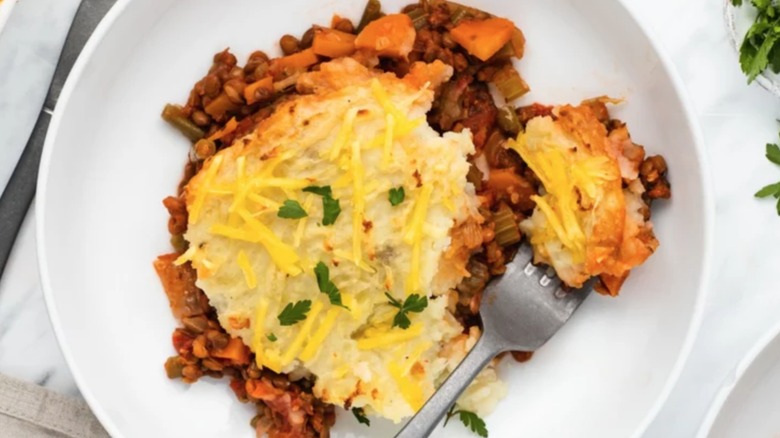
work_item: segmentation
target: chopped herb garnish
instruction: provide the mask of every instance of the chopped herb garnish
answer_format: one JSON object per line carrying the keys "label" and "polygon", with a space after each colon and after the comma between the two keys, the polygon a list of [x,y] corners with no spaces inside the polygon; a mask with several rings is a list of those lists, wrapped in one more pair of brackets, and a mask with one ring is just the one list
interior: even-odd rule
{"label": "chopped herb garnish", "polygon": [[276,342],[277,340],[277,338],[274,333],[270,333],[265,337],[271,342]]}
{"label": "chopped herb garnish", "polygon": [[322,224],[327,226],[334,224],[341,211],[340,204],[339,200],[334,199],[328,196],[322,197],[323,211],[323,217]]}
{"label": "chopped herb garnish", "polygon": [[403,202],[405,195],[404,189],[402,186],[397,188],[391,188],[389,192],[389,201],[392,206],[396,206]]}
{"label": "chopped herb garnish", "polygon": [[413,294],[407,297],[403,303],[402,303],[394,298],[387,292],[385,292],[386,297],[388,298],[391,305],[399,309],[393,320],[392,328],[397,326],[402,329],[406,329],[410,326],[411,322],[407,314],[408,312],[418,313],[422,312],[427,307],[428,303],[427,297],[417,294]]}
{"label": "chopped herb garnish", "polygon": [[[750,84],[760,73],[769,68],[775,73],[780,73],[780,11],[772,0],[753,0],[749,3],[757,9],[757,14],[754,22],[746,34],[740,47],[740,63],[742,71],[747,75]],[[739,7],[743,4],[743,0],[731,0],[732,5]]]}
{"label": "chopped herb garnish", "polygon": [[295,219],[299,219],[307,216],[306,212],[303,208],[298,201],[288,199],[284,201],[283,205],[279,208],[277,216],[281,218]]}
{"label": "chopped herb garnish", "polygon": [[370,421],[366,416],[363,408],[357,407],[351,409],[351,411],[359,423],[364,424],[367,426],[370,426]]}
{"label": "chopped herb garnish", "polygon": [[311,308],[311,300],[302,300],[295,303],[288,303],[287,305],[278,316],[278,320],[282,326],[288,326],[293,325],[306,319],[307,314]]}
{"label": "chopped herb garnish", "polygon": [[343,305],[340,292],[336,285],[329,279],[329,268],[322,262],[318,262],[314,269],[315,274],[320,291],[328,296],[330,303],[334,305],[348,308]]}
{"label": "chopped herb garnish", "polygon": [[458,415],[460,421],[474,433],[481,437],[488,438],[488,431],[485,422],[476,414],[470,411],[462,410],[456,410],[454,405],[447,414],[444,424],[445,427],[452,416]]}
{"label": "chopped herb garnish", "polygon": [[322,197],[323,213],[322,225],[331,225],[335,222],[341,211],[339,200],[333,198],[332,194],[332,190],[330,186],[308,186],[303,189],[304,192],[313,193]]}
{"label": "chopped herb garnish", "polygon": [[[780,182],[767,185],[754,194],[755,197],[760,198],[764,198],[773,197],[777,199],[776,208],[778,215],[780,215]],[[780,165],[780,147],[776,144],[766,144],[766,158],[773,163]]]}
{"label": "chopped herb garnish", "polygon": [[307,192],[315,194],[320,196],[327,197],[332,197],[332,190],[330,186],[308,186],[303,188],[303,192]]}

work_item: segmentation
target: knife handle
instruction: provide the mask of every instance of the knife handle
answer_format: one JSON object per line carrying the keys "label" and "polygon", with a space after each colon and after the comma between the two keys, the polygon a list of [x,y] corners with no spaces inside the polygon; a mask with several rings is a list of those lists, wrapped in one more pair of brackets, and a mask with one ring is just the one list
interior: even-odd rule
{"label": "knife handle", "polygon": [[51,116],[65,82],[82,49],[94,30],[116,0],[82,0],[78,8],[65,41],[41,112],[26,146],[0,198],[0,278],[1,278],[20,228],[35,194],[38,171],[43,146]]}
{"label": "knife handle", "polygon": [[51,117],[47,111],[41,111],[32,133],[22,154],[0,199],[0,278],[1,278],[15,241],[17,235],[25,217],[35,193],[39,164],[46,134]]}

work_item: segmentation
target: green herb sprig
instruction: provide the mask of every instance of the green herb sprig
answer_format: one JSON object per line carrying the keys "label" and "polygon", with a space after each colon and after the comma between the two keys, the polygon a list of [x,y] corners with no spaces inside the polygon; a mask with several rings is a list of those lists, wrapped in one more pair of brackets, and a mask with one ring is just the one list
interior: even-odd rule
{"label": "green herb sprig", "polygon": [[323,213],[322,225],[333,225],[341,212],[340,204],[339,200],[333,198],[331,186],[308,186],[303,189],[304,192],[313,193],[322,197]]}
{"label": "green herb sprig", "polygon": [[292,303],[288,303],[277,318],[282,326],[288,326],[293,325],[306,319],[308,312],[310,311],[312,302],[309,300],[303,300]]}
{"label": "green herb sprig", "polygon": [[[777,199],[776,208],[778,215],[780,215],[780,182],[777,183],[766,185],[753,195],[758,198],[766,198],[773,197]],[[766,144],[766,158],[771,162],[780,166],[780,147],[776,144]]]}
{"label": "green herb sprig", "polygon": [[420,313],[427,307],[428,303],[427,297],[416,294],[409,295],[403,302],[398,301],[387,292],[384,292],[390,304],[398,309],[398,313],[394,316],[392,327],[399,327],[404,330],[410,327],[411,322],[407,314],[410,312],[415,313]]}
{"label": "green herb sprig", "polygon": [[337,286],[330,280],[329,273],[329,268],[322,262],[318,262],[314,269],[315,274],[320,291],[327,295],[331,304],[342,307],[347,308],[342,302],[341,294]]}
{"label": "green herb sprig", "polygon": [[[775,73],[780,73],[780,25],[780,8],[770,0],[751,0],[751,5],[757,9],[757,16],[744,38],[740,47],[740,64],[742,71],[748,76],[748,83],[753,82],[758,75],[768,68]],[[738,7],[743,4],[743,0],[731,0],[732,5]]]}
{"label": "green herb sprig", "polygon": [[453,417],[457,415],[461,422],[474,433],[481,437],[488,438],[488,432],[485,421],[479,417],[476,413],[465,410],[456,410],[454,405],[447,414],[444,424],[445,427],[449,420]]}
{"label": "green herb sprig", "polygon": [[370,421],[365,414],[364,409],[359,407],[355,407],[351,409],[352,414],[353,414],[359,423],[364,424],[367,426],[370,426]]}
{"label": "green herb sprig", "polygon": [[283,205],[279,208],[277,216],[281,218],[295,219],[299,219],[307,216],[307,212],[303,208],[298,201],[288,199],[284,201]]}
{"label": "green herb sprig", "polygon": [[389,201],[392,206],[396,206],[400,204],[404,201],[405,197],[405,192],[403,186],[396,188],[391,188],[389,191]]}

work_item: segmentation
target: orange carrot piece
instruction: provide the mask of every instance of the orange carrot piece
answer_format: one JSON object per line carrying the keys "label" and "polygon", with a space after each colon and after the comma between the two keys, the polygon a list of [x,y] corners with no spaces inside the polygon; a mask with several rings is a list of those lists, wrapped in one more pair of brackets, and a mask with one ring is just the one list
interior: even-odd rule
{"label": "orange carrot piece", "polygon": [[380,18],[371,22],[360,32],[355,41],[356,48],[372,50],[380,56],[399,57],[404,58],[410,53],[413,48],[416,32],[411,19],[407,14],[391,14]]}
{"label": "orange carrot piece", "polygon": [[312,48],[308,48],[299,52],[283,57],[272,60],[272,69],[276,69],[280,70],[286,68],[306,68],[318,62],[319,60]]}
{"label": "orange carrot piece", "polygon": [[462,21],[455,27],[450,32],[452,39],[464,48],[471,54],[483,61],[486,61],[502,48],[506,43],[510,41],[515,30],[514,24],[507,19],[494,17],[483,20],[466,20]]}
{"label": "orange carrot piece", "polygon": [[211,355],[216,358],[227,359],[236,364],[244,365],[249,363],[249,350],[239,338],[231,338],[228,344],[224,348],[212,351]]}
{"label": "orange carrot piece", "polygon": [[208,138],[208,140],[213,141],[219,140],[226,135],[232,133],[238,127],[238,123],[233,116],[226,124],[222,129],[217,131]]}
{"label": "orange carrot piece", "polygon": [[312,45],[313,52],[319,55],[334,58],[351,55],[355,50],[355,42],[356,36],[351,34],[333,29],[322,28],[316,30]]}
{"label": "orange carrot piece", "polygon": [[524,54],[525,38],[523,33],[519,28],[515,28],[510,39],[510,44],[513,50],[515,58],[521,59]]}
{"label": "orange carrot piece", "polygon": [[510,187],[515,186],[522,186],[526,184],[526,182],[510,168],[506,169],[492,169],[489,174],[488,181],[488,185],[492,188],[499,190],[505,190]]}
{"label": "orange carrot piece", "polygon": [[254,104],[258,100],[256,95],[256,91],[260,89],[267,89],[271,94],[274,90],[273,83],[273,79],[271,76],[267,76],[246,86],[244,89],[244,96],[246,101],[248,105]]}

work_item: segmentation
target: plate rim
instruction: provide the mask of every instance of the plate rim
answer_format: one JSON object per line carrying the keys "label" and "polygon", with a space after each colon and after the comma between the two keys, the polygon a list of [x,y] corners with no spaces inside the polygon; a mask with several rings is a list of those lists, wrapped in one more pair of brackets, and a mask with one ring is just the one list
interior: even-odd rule
{"label": "plate rim", "polygon": [[[711,167],[699,121],[681,77],[655,32],[642,22],[624,0],[614,0],[615,7],[620,8],[629,16],[632,23],[643,35],[653,50],[664,70],[668,75],[674,92],[679,101],[693,140],[692,147],[700,167],[699,182],[702,186],[703,220],[701,226],[703,233],[701,268],[698,274],[698,283],[693,311],[682,346],[661,390],[642,420],[638,422],[631,436],[640,437],[658,415],[676,384],[689,357],[703,319],[705,298],[708,294],[714,236],[714,218],[715,214]],[[132,0],[118,0],[98,25],[79,55],[64,85],[57,105],[54,110],[44,144],[36,187],[37,193],[35,204],[36,247],[39,272],[44,299],[54,333],[66,363],[82,396],[102,425],[111,436],[123,437],[108,414],[98,402],[85,380],[73,356],[66,338],[61,328],[60,317],[56,306],[47,262],[44,226],[44,218],[46,214],[46,191],[53,147],[60,129],[63,112],[95,51],[117,19],[125,10]]]}
{"label": "plate rim", "polygon": [[754,368],[758,359],[773,343],[780,342],[780,323],[776,323],[771,329],[764,333],[758,341],[752,345],[748,351],[739,361],[733,369],[733,377],[728,381],[721,384],[714,397],[712,402],[709,407],[702,423],[696,435],[697,438],[705,438],[710,435],[725,405],[730,399],[733,393],[742,382],[743,378]]}

